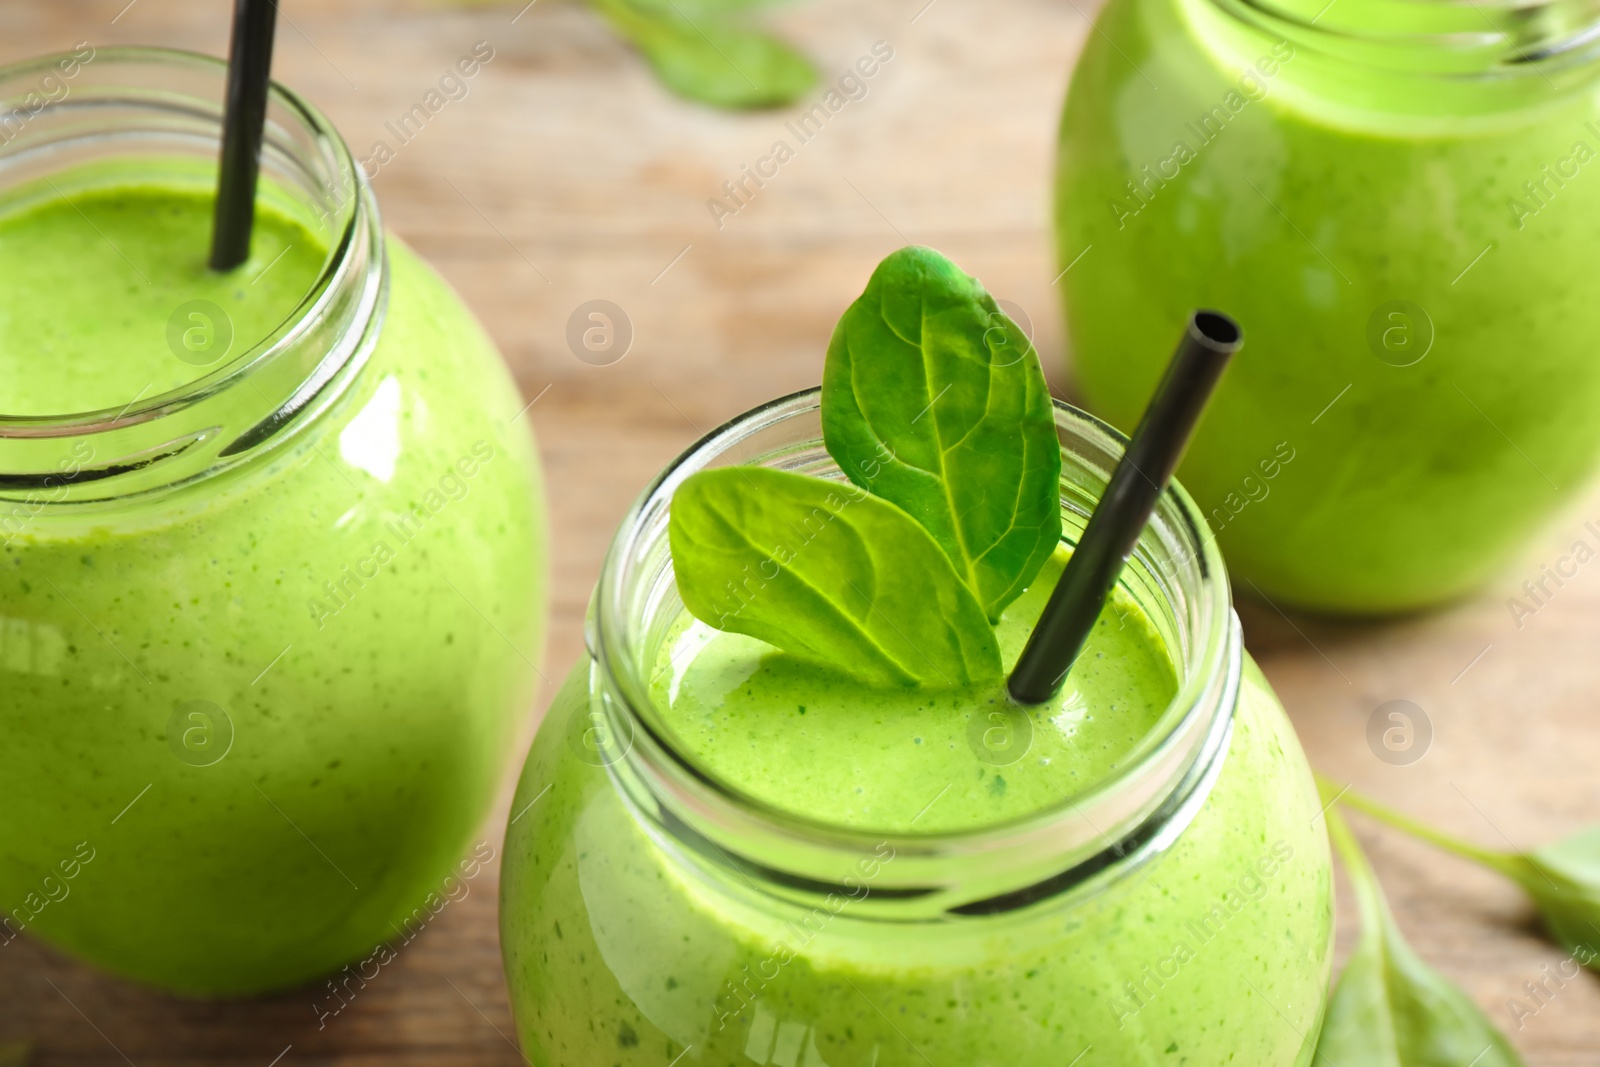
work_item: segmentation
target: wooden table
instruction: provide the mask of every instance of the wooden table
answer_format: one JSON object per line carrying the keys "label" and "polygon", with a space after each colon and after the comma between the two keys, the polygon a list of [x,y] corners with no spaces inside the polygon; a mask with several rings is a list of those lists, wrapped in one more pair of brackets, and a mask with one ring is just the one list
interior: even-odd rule
{"label": "wooden table", "polygon": [[[275,72],[325,109],[361,155],[480,39],[496,50],[465,99],[448,103],[375,179],[388,222],[456,284],[499,342],[533,408],[549,476],[556,560],[548,673],[557,674],[579,654],[581,614],[611,531],[645,480],[701,432],[760,401],[817,382],[830,327],[882,255],[908,241],[938,246],[1027,313],[1054,372],[1063,346],[1047,232],[1052,138],[1069,67],[1089,30],[1073,0],[879,0],[804,0],[777,19],[834,77],[884,39],[895,58],[739,212],[716,227],[705,201],[782,136],[786,114],[726,115],[670,99],[587,9],[553,0],[461,9],[411,0],[288,0],[279,36]],[[1476,599],[1439,614],[1362,627],[1280,617],[1271,608],[1244,605],[1249,644],[1283,697],[1315,762],[1328,773],[1490,846],[1532,843],[1572,830],[1600,811],[1600,718],[1592,707],[1600,682],[1600,572],[1585,571],[1519,631],[1504,599],[1577,537],[1584,517],[1600,516],[1593,493]],[[492,869],[339,1016],[318,1031],[310,990],[243,1005],[186,1003],[132,988],[22,940],[0,952],[0,1042],[28,1041],[34,1064],[419,1065],[518,1064],[497,947]],[[1423,956],[1464,986],[1537,1067],[1593,1066],[1600,1041],[1600,980],[1585,974],[1518,1030],[1506,1002],[1563,955],[1534,936],[1529,906],[1495,879],[1359,821],[1403,927]],[[222,54],[228,5],[180,0],[60,0],[0,5],[0,61],[90,43],[156,43]],[[575,359],[565,338],[569,314],[596,297],[624,307],[636,335],[626,359],[602,368]],[[1435,737],[1424,759],[1402,768],[1378,760],[1365,739],[1369,716],[1388,699],[1411,699],[1431,717]],[[484,834],[498,842],[505,804]],[[1352,935],[1344,908],[1341,949]]]}

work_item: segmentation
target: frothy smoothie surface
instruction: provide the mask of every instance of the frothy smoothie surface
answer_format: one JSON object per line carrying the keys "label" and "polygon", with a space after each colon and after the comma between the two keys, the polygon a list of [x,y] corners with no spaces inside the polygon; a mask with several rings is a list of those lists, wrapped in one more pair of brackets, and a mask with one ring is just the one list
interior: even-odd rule
{"label": "frothy smoothie surface", "polygon": [[[205,375],[272,333],[296,308],[318,277],[328,250],[325,241],[305,226],[259,199],[250,258],[231,273],[219,274],[208,269],[213,194],[167,185],[124,184],[82,189],[0,213],[0,274],[7,282],[7,299],[0,306],[0,415],[53,415],[114,408],[176,388]],[[197,300],[223,310],[225,321],[218,323]],[[174,352],[174,334],[187,359]]]}
{"label": "frothy smoothie surface", "polygon": [[[1177,676],[1166,647],[1139,606],[1120,588],[1101,616],[1061,692],[1051,702],[1023,711],[1011,703],[1002,684],[984,688],[882,689],[777,650],[753,637],[718,631],[690,618],[663,644],[653,684],[655,703],[688,755],[727,783],[778,808],[851,828],[888,832],[940,832],[990,825],[1052,806],[1107,777],[1154,726],[1177,691]],[[1015,662],[1065,563],[1066,553],[1059,550],[996,627],[1006,664]]]}

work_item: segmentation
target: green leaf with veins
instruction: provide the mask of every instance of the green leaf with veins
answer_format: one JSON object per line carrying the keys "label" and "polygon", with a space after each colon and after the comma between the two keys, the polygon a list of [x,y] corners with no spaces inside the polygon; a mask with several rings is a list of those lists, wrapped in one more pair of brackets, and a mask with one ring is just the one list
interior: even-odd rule
{"label": "green leaf with veins", "polygon": [[1333,991],[1313,1062],[1321,1067],[1524,1067],[1518,1053],[1465,993],[1422,961],[1401,935],[1368,861],[1340,815],[1330,807],[1326,814],[1331,840],[1342,858],[1356,897],[1361,921],[1361,936]]}
{"label": "green leaf with veins", "polygon": [[[1454,854],[1494,870],[1518,883],[1540,910],[1547,932],[1581,965],[1600,971],[1600,826],[1590,826],[1559,842],[1526,852],[1501,851],[1481,848],[1431,827],[1346,789],[1340,801]],[[1324,791],[1331,790],[1331,784],[1323,782]]]}
{"label": "green leaf with veins", "polygon": [[725,108],[773,107],[793,102],[817,83],[817,72],[808,59],[779,39],[749,27],[740,20],[706,12],[704,4],[686,6],[682,0],[652,0],[648,4],[629,0],[590,0],[618,32],[634,43],[669,89],[687,98]]}
{"label": "green leaf with veins", "polygon": [[822,419],[826,448],[853,482],[898,505],[930,532],[992,621],[1024,590],[1060,542],[1061,529],[1059,495],[1060,447],[1048,388],[1031,342],[977,281],[933,250],[909,246],[886,257],[837,326],[828,349],[822,394]]}
{"label": "green leaf with veins", "polygon": [[939,687],[997,680],[1003,673],[997,639],[981,608],[932,537],[900,509],[846,483],[760,467],[731,467],[699,472],[684,481],[674,494],[669,521],[669,538],[678,589],[688,610],[708,625],[753,636],[797,656],[825,663],[874,684]]}

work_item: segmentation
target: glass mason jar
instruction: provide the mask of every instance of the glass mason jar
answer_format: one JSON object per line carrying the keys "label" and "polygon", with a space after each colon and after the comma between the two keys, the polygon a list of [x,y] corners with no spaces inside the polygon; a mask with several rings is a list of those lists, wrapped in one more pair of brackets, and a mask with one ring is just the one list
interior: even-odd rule
{"label": "glass mason jar", "polygon": [[1180,472],[1218,534],[1233,573],[1269,597],[1318,610],[1360,614],[1416,608],[1464,593],[1480,582],[1587,477],[1600,442],[1600,362],[1593,357],[1600,307],[1588,262],[1600,225],[1600,102],[1594,12],[1564,0],[1527,4],[1413,4],[1390,0],[1108,0],[1074,73],[1061,128],[1056,224],[1077,383],[1086,405],[1118,425],[1131,427],[1190,308],[1215,305],[1239,318],[1247,335]]}
{"label": "glass mason jar", "polygon": [[[668,467],[621,523],[589,610],[588,647],[540,727],[520,783],[504,851],[501,910],[502,945],[522,1048],[533,1064],[776,1064],[785,1067],[894,1067],[935,1063],[980,1066],[1152,1063],[1179,1048],[1189,1063],[1309,1064],[1326,994],[1331,949],[1332,891],[1328,849],[1307,764],[1282,708],[1243,650],[1220,558],[1183,490],[1166,492],[1123,580],[1172,653],[1181,687],[1158,725],[1111,779],[1020,821],[959,832],[883,836],[781,811],[742,793],[684,754],[647,694],[659,647],[684,609],[673,582],[667,527],[669,500],[686,477],[711,465],[760,464],[842,479],[822,443],[816,390],[775,401],[719,428]],[[1063,514],[1069,541],[1079,533],[1125,442],[1094,418],[1060,405]]]}
{"label": "glass mason jar", "polygon": [[[0,936],[0,947],[26,931],[114,972],[189,995],[237,995],[302,983],[352,962],[428,919],[490,806],[529,699],[544,617],[545,525],[539,464],[515,388],[488,339],[453,292],[406,247],[383,233],[373,193],[335,129],[297,95],[272,87],[260,196],[322,238],[331,252],[295,310],[265,339],[238,338],[233,354],[184,387],[109,410],[0,418]],[[209,57],[147,49],[83,50],[0,69],[0,205],[133,182],[209,191],[214,187],[225,65]],[[180,327],[226,332],[217,307]]]}

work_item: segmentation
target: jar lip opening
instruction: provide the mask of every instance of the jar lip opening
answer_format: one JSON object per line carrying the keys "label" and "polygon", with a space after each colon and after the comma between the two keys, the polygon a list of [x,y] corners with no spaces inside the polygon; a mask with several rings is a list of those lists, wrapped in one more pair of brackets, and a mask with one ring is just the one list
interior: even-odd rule
{"label": "jar lip opening", "polygon": [[[322,112],[292,89],[274,79],[269,82],[268,106],[278,105],[304,126],[320,145],[330,148],[339,188],[347,190],[348,218],[330,241],[325,262],[294,307],[262,338],[192,381],[152,396],[137,398],[124,406],[40,415],[11,415],[0,412],[0,438],[70,438],[105,433],[172,415],[239,384],[283,352],[296,346],[336,299],[342,281],[354,268],[350,256],[362,230],[371,229],[380,245],[384,237],[381,225],[371,225],[377,206],[362,192],[366,180],[345,140]],[[152,46],[109,46],[93,50],[95,64],[121,63],[151,67],[180,66],[217,73],[219,87],[224,86],[228,63],[222,58],[189,50]],[[56,69],[56,63],[76,55],[72,52],[59,52],[0,65],[0,82]],[[71,95],[47,103],[40,111],[75,105]],[[217,141],[220,150],[222,113],[220,93],[215,117]]]}
{"label": "jar lip opening", "polygon": [[[1152,730],[1111,774],[1054,804],[999,821],[951,830],[895,832],[857,828],[781,808],[721,778],[685,752],[658,718],[626,616],[630,564],[649,533],[645,519],[654,512],[662,515],[678,485],[753,433],[820,410],[820,388],[814,387],[771,400],[720,425],[682,452],[646,488],[624,518],[608,550],[596,590],[590,636],[593,655],[633,739],[643,735],[668,764],[665,769],[703,794],[698,800],[730,806],[765,829],[791,839],[851,851],[868,851],[885,840],[928,853],[985,851],[1028,839],[1120,792],[1172,759],[1174,750],[1196,731],[1214,733],[1212,719],[1231,719],[1232,707],[1213,707],[1218,680],[1237,670],[1238,651],[1230,588],[1220,552],[1197,505],[1175,479],[1163,493],[1157,509],[1179,520],[1171,525],[1184,541],[1197,575],[1191,591],[1205,631],[1191,633],[1188,647],[1168,650],[1181,674],[1177,691]],[[1096,416],[1052,398],[1058,427],[1079,432],[1121,455],[1128,438]],[[642,745],[634,741],[625,758],[635,757]],[[1170,784],[1175,792],[1183,785],[1176,777]]]}
{"label": "jar lip opening", "polygon": [[1330,0],[1302,10],[1289,0],[1208,0],[1216,10],[1249,23],[1270,34],[1338,60],[1382,73],[1427,77],[1463,84],[1491,83],[1531,75],[1549,81],[1552,74],[1589,71],[1600,56],[1600,20],[1561,18],[1562,14],[1587,10],[1576,0],[1493,0],[1487,3],[1438,3],[1433,0],[1372,0],[1397,14],[1399,26],[1374,26],[1367,11],[1344,12]]}

